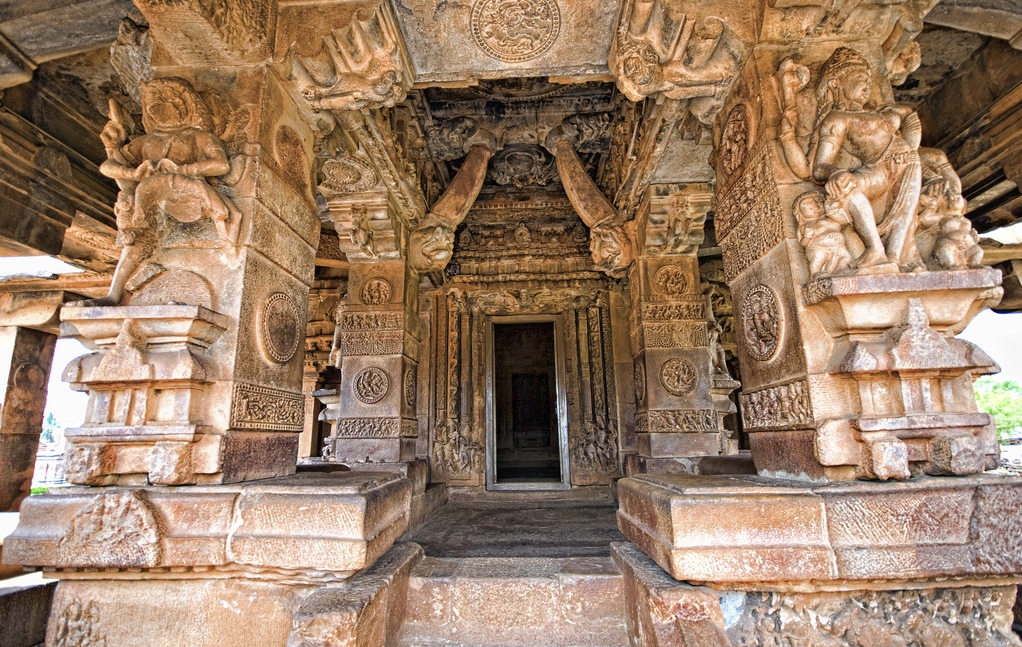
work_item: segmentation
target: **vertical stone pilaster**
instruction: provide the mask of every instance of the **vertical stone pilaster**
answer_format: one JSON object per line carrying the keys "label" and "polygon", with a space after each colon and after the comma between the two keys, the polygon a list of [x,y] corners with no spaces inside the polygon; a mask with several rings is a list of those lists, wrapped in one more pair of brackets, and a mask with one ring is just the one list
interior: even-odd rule
{"label": "vertical stone pilaster", "polygon": [[350,266],[347,299],[339,310],[335,351],[342,378],[334,412],[333,430],[329,442],[333,459],[339,462],[398,462],[414,460],[418,425],[416,416],[418,336],[418,276],[402,259],[355,261]]}
{"label": "vertical stone pilaster", "polygon": [[909,41],[899,38],[897,10],[879,7],[865,11],[843,29],[841,42],[833,41],[834,27],[823,23],[796,51],[772,14],[762,37],[718,117],[715,132],[718,190],[715,225],[723,256],[725,275],[734,298],[735,328],[742,374],[742,417],[759,474],[829,479],[902,479],[921,474],[969,474],[996,464],[998,450],[990,417],[975,412],[972,378],[993,371],[993,362],[975,346],[953,337],[979,312],[1000,297],[999,276],[979,264],[981,254],[962,212],[961,183],[941,151],[920,146],[920,125],[912,108],[895,104],[889,70]]}
{"label": "vertical stone pilaster", "polygon": [[738,386],[716,360],[720,341],[711,332],[712,314],[701,283],[696,250],[703,237],[703,226],[713,193],[706,184],[683,187],[653,186],[640,211],[638,249],[640,253],[630,274],[631,332],[637,412],[638,455],[630,467],[635,471],[669,470],[675,458],[717,455],[737,452],[737,444],[723,427],[723,417],[734,410],[727,395]]}
{"label": "vertical stone pilaster", "polygon": [[0,375],[5,375],[0,413],[0,511],[17,511],[23,498],[29,495],[47,395],[47,385],[56,339],[54,334],[15,326],[2,326],[0,330]]}
{"label": "vertical stone pilaster", "polygon": [[[133,250],[124,252],[109,297],[62,310],[62,334],[79,339],[95,352],[70,364],[65,377],[76,389],[90,392],[90,405],[83,426],[68,430],[67,479],[76,484],[179,484],[234,482],[293,473],[303,419],[302,370],[308,294],[320,228],[311,189],[312,132],[272,69],[260,65],[225,68],[160,60],[142,97],[145,111],[161,110],[168,97],[175,97],[194,128],[177,137],[196,137],[192,145],[203,153],[176,153],[178,160],[142,159],[158,169],[140,180],[119,180],[122,239]],[[173,128],[150,118],[145,135],[132,135],[125,129],[123,142],[107,142],[115,175],[140,163],[129,150],[138,146],[144,156],[158,156],[159,148],[145,148],[146,137],[165,137]],[[124,118],[114,112],[111,123]]]}

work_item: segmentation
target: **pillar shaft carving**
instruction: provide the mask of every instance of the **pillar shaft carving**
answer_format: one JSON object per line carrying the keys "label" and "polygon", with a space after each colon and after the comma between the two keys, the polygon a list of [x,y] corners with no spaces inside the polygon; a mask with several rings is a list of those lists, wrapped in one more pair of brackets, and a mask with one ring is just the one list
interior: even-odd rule
{"label": "pillar shaft carving", "polygon": [[336,391],[322,392],[321,400],[326,407],[320,418],[331,422],[331,434],[326,440],[323,455],[337,462],[382,462],[391,463],[413,460],[418,429],[416,410],[419,348],[418,291],[418,275],[401,260],[354,261],[350,267],[347,293],[338,307],[332,352],[334,364],[341,372],[340,386]]}
{"label": "pillar shaft carving", "polygon": [[976,314],[1000,298],[999,275],[981,267],[982,251],[964,211],[960,180],[941,151],[920,146],[921,127],[914,110],[894,103],[890,81],[904,71],[895,60],[908,46],[900,41],[910,20],[890,13],[890,7],[873,7],[875,24],[888,24],[889,32],[866,31],[863,13],[847,2],[838,13],[818,16],[820,34],[848,33],[850,43],[836,48],[821,35],[795,57],[775,48],[758,49],[717,122],[716,170],[720,190],[716,208],[716,232],[723,252],[725,274],[734,295],[737,344],[743,372],[742,419],[751,437],[754,461],[761,473],[801,474],[815,478],[905,479],[918,474],[970,474],[997,464],[998,450],[991,417],[976,413],[971,379],[997,368],[975,345],[953,338]]}
{"label": "pillar shaft carving", "polygon": [[[302,379],[307,298],[320,226],[311,192],[311,132],[273,72],[263,67],[237,68],[229,80],[212,68],[176,66],[172,77],[159,68],[142,87],[142,125],[136,125],[124,109],[111,102],[110,120],[102,135],[108,158],[100,170],[117,182],[120,192],[115,206],[121,255],[107,296],[62,309],[62,335],[78,339],[94,352],[70,363],[63,376],[75,388],[89,393],[89,405],[83,426],[67,430],[66,478],[76,484],[179,484],[229,482],[288,474],[294,470],[298,436],[303,427]],[[154,35],[169,16],[153,8]],[[162,45],[173,48],[182,44],[173,38]]]}
{"label": "pillar shaft carving", "polygon": [[701,282],[696,250],[704,235],[703,229],[712,194],[710,186],[696,184],[682,187],[654,186],[640,208],[638,247],[643,250],[630,274],[632,352],[637,408],[638,458],[631,471],[658,471],[670,469],[674,458],[736,453],[737,442],[724,427],[724,417],[735,410],[728,396],[739,385],[729,376],[720,343],[720,333]]}

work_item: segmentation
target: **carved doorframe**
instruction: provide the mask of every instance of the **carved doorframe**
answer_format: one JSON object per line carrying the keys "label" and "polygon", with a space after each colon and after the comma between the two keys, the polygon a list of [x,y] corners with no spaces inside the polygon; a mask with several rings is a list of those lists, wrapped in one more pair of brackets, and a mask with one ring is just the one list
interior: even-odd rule
{"label": "carved doorframe", "polygon": [[[485,432],[485,477],[487,490],[565,490],[571,488],[567,391],[567,375],[565,359],[564,315],[487,315],[485,321],[485,413],[486,417]],[[561,482],[509,483],[497,483],[496,478],[496,430],[494,380],[495,371],[494,324],[515,324],[519,323],[554,323],[555,384],[559,458],[561,475]]]}

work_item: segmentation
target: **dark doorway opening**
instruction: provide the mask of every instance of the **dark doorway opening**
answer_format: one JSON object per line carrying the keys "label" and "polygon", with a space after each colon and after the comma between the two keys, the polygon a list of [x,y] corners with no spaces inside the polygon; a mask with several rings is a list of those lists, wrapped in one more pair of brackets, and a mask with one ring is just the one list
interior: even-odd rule
{"label": "dark doorway opening", "polygon": [[494,479],[496,483],[557,482],[562,481],[556,400],[556,383],[554,322],[493,324],[496,468]]}

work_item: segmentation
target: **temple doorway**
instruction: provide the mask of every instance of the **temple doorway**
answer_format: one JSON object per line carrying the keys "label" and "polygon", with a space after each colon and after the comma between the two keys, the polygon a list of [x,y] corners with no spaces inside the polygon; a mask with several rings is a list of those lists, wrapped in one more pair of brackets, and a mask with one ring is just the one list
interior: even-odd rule
{"label": "temple doorway", "polygon": [[564,489],[570,487],[567,456],[567,428],[563,363],[556,316],[492,317],[488,329],[489,347],[487,373],[487,489]]}

